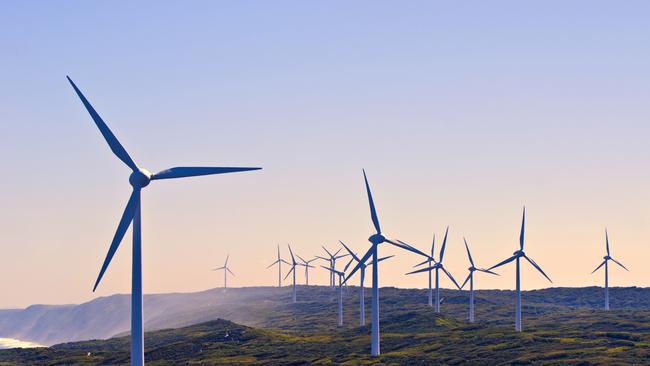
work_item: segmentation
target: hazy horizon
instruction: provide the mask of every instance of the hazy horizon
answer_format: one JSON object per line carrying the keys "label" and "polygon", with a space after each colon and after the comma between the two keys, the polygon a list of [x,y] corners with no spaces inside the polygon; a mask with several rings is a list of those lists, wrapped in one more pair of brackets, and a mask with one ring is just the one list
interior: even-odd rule
{"label": "hazy horizon", "polygon": [[[95,294],[91,290],[129,195],[128,170],[111,152],[64,76],[70,75],[139,165],[154,172],[176,165],[262,166],[260,171],[155,183],[142,191],[144,293],[191,292],[222,286],[223,276],[210,270],[221,265],[230,252],[231,286],[277,285],[277,268],[265,269],[275,259],[278,242],[287,260],[287,243],[305,259],[345,242],[361,255],[368,249],[372,229],[361,169],[366,169],[384,233],[428,251],[435,232],[438,250],[447,224],[451,227],[444,264],[460,282],[467,276],[468,259],[461,238],[467,237],[477,266],[490,267],[517,250],[522,205],[527,208],[526,251],[554,281],[552,285],[527,265],[523,268],[522,288],[603,286],[603,273],[590,274],[605,256],[604,231],[609,230],[612,256],[631,269],[610,268],[610,286],[650,286],[650,238],[649,145],[650,52],[646,2],[615,3],[596,1],[525,3],[511,1],[456,3],[411,2],[397,5],[386,2],[221,2],[112,4],[75,1],[60,3],[0,3],[0,43],[6,51],[2,60],[0,167],[4,173],[0,186],[0,242],[4,249],[0,264],[4,279],[0,308],[15,308],[35,304],[81,303],[100,296],[130,292],[130,229]],[[426,287],[426,274],[404,276],[420,258],[383,244],[380,254],[400,254],[381,265],[380,286]],[[499,268],[500,277],[477,274],[477,289],[514,289],[514,266]],[[320,268],[310,270],[310,283],[325,284],[329,274]],[[303,283],[303,268],[298,269],[298,283]]]}

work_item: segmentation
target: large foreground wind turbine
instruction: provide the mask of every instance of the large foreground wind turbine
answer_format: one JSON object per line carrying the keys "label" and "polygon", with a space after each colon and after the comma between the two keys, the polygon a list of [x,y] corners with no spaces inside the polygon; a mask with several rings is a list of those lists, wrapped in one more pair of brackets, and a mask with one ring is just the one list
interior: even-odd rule
{"label": "large foreground wind turbine", "polygon": [[235,276],[233,272],[227,266],[229,258],[229,254],[228,254],[224,264],[224,266],[213,269],[213,271],[223,270],[224,272],[224,287],[223,285],[224,290],[227,289],[227,273],[229,273],[234,276]]}
{"label": "large foreground wind turbine", "polygon": [[141,190],[155,180],[237,172],[261,169],[262,168],[222,167],[175,167],[153,174],[147,170],[139,167],[133,160],[86,98],[69,77],[67,78],[115,155],[131,169],[129,180],[133,190],[120,221],[93,289],[95,291],[132,221],[133,222],[132,277],[131,312],[131,366],[137,366],[144,365],[142,291],[141,212]]}
{"label": "large foreground wind turbine", "polygon": [[[360,305],[359,318],[359,326],[365,326],[365,293],[364,284],[365,274],[365,270],[368,265],[372,265],[372,262],[368,262],[362,264],[360,268],[360,275],[359,298]],[[345,248],[352,257],[345,267],[344,270],[345,272],[353,262],[361,263],[360,260],[355,253],[350,250],[341,240],[340,242]],[[380,262],[386,259],[393,257],[393,255],[377,259],[377,262]]]}
{"label": "large foreground wind turbine", "polygon": [[278,243],[277,250],[277,260],[268,266],[267,269],[272,267],[272,266],[277,264],[278,266],[278,287],[282,287],[282,278],[281,274],[282,274],[281,268],[281,264],[284,263],[289,265],[289,263],[280,257],[280,248]]}
{"label": "large foreground wind turbine", "polygon": [[620,266],[627,271],[629,270],[622,264],[610,256],[610,252],[609,245],[607,229],[605,230],[606,236],[606,255],[603,262],[591,273],[593,274],[604,265],[605,267],[605,310],[610,310],[609,301],[609,296],[608,273],[608,261],[611,260]]}
{"label": "large foreground wind turbine", "polygon": [[308,277],[309,272],[309,268],[316,268],[310,264],[312,262],[319,259],[320,258],[315,258],[308,260],[303,259],[303,258],[298,255],[295,255],[303,262],[298,264],[305,267],[305,283],[307,287],[309,284],[309,275]]}
{"label": "large foreground wind turbine", "polygon": [[469,274],[468,276],[461,286],[461,290],[469,280],[470,285],[469,296],[469,322],[474,322],[475,318],[474,317],[474,285],[473,276],[475,271],[487,273],[495,275],[499,275],[489,270],[480,268],[476,268],[468,246],[467,241],[463,238],[466,248],[470,265],[469,269]]}
{"label": "large foreground wind turbine", "polygon": [[433,258],[428,256],[429,255],[424,254],[425,257],[430,257],[426,260],[435,262],[432,266],[407,273],[407,275],[412,274],[424,272],[430,272],[435,269],[435,309],[436,313],[440,313],[440,298],[439,275],[439,270],[442,270],[447,277],[451,280],[458,289],[460,289],[460,287],[451,274],[444,268],[443,263],[444,254],[448,235],[448,227],[447,227],[443,241],[439,256],[439,261],[436,262]]}
{"label": "large foreground wind turbine", "polygon": [[374,203],[366,175],[364,169],[363,173],[366,191],[369,203],[371,217],[376,233],[370,236],[368,240],[371,242],[371,246],[364,256],[360,260],[353,270],[345,277],[345,282],[358,270],[365,265],[372,255],[372,283],[371,316],[371,355],[375,356],[380,354],[379,316],[378,269],[378,245],[384,243],[388,243],[393,245],[413,252],[419,254],[417,250],[407,245],[392,241],[382,235]]}
{"label": "large foreground wind turbine", "polygon": [[521,311],[521,297],[520,274],[520,259],[524,258],[548,280],[552,283],[551,279],[547,276],[538,264],[524,253],[524,241],[525,219],[525,206],[523,210],[521,230],[520,231],[520,245],[519,250],[515,251],[512,256],[493,266],[487,269],[491,270],[516,260],[516,303],[515,326],[515,331],[522,332]]}
{"label": "large foreground wind turbine", "polygon": [[295,269],[298,264],[295,259],[290,246],[291,245],[287,244],[290,252],[291,258],[291,263],[289,264],[291,267],[287,274],[284,278],[285,279],[291,274],[293,273],[293,277],[292,296],[292,302],[296,304],[296,273]]}
{"label": "large foreground wind turbine", "polygon": [[340,271],[335,270],[328,267],[322,266],[321,267],[323,268],[338,276],[339,280],[338,291],[339,289],[338,310],[338,326],[342,326],[343,324],[343,293],[342,295],[343,287],[343,278],[345,277],[345,273]]}

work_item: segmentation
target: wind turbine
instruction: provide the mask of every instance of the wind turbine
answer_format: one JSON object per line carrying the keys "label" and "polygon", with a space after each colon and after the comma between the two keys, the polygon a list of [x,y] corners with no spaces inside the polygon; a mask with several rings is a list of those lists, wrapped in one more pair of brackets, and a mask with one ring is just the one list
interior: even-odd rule
{"label": "wind turbine", "polygon": [[620,266],[627,271],[629,270],[622,264],[610,256],[610,252],[609,245],[607,229],[605,230],[606,236],[606,255],[603,262],[591,273],[593,274],[604,265],[605,269],[605,310],[610,310],[609,301],[609,296],[608,273],[608,261],[611,260]]}
{"label": "wind turbine", "polygon": [[388,243],[403,249],[411,251],[418,254],[422,253],[408,245],[392,241],[386,238],[381,231],[374,203],[366,175],[364,169],[363,173],[370,209],[371,217],[376,233],[370,236],[368,240],[371,242],[371,246],[352,271],[346,276],[345,283],[353,274],[367,263],[368,259],[372,256],[372,283],[371,316],[371,355],[376,356],[380,354],[379,314],[378,279],[378,245],[384,243]]}
{"label": "wind turbine", "polygon": [[213,269],[213,271],[223,270],[224,272],[224,290],[228,289],[227,288],[227,273],[229,273],[234,276],[235,276],[233,272],[227,267],[227,264],[229,259],[229,255],[227,255],[227,257],[225,261],[224,266]]}
{"label": "wind turbine", "polygon": [[287,244],[290,252],[292,262],[289,264],[291,267],[289,271],[285,277],[283,278],[286,279],[292,272],[293,274],[293,281],[292,302],[296,304],[296,273],[295,269],[298,264],[295,259],[290,246],[291,245]]}
{"label": "wind turbine", "polygon": [[309,264],[314,261],[319,259],[320,258],[315,258],[308,260],[309,261],[303,259],[303,258],[298,255],[295,255],[304,263],[300,263],[297,265],[301,265],[305,267],[305,274],[306,286],[310,285],[309,284],[309,279],[308,275],[309,271],[309,268],[316,268],[313,266]]}
{"label": "wind turbine", "polygon": [[436,307],[435,309],[436,313],[440,313],[440,298],[439,275],[439,270],[442,270],[445,275],[451,280],[458,289],[460,289],[460,287],[451,274],[444,268],[443,263],[444,254],[448,235],[448,227],[447,227],[440,252],[439,257],[439,261],[435,262],[432,257],[427,256],[426,254],[422,254],[426,257],[430,257],[426,261],[434,261],[434,264],[426,268],[421,269],[417,270],[407,273],[407,275],[412,274],[424,272],[430,272],[435,269],[435,301]]}
{"label": "wind turbine", "polygon": [[[432,267],[432,263],[436,263],[434,258],[435,240],[435,233],[433,237],[430,255],[426,255],[427,259],[424,261],[414,266],[414,267],[418,267],[422,265],[426,264],[430,267]],[[432,278],[432,270],[428,270],[428,305],[433,307],[433,303]]]}
{"label": "wind turbine", "polygon": [[[337,254],[341,251],[340,247],[333,255],[325,246],[321,246],[326,252],[329,257],[329,258],[322,257],[318,256],[315,257],[326,261],[329,261],[330,265],[330,269],[335,269],[336,261],[338,259],[347,256],[347,254],[341,255]],[[335,281],[334,279],[335,273],[330,271],[330,287],[334,289],[334,285]]]}
{"label": "wind turbine", "polygon": [[524,253],[524,240],[525,218],[525,206],[523,210],[521,230],[520,231],[520,245],[519,250],[515,251],[512,256],[493,266],[487,269],[491,270],[516,260],[516,302],[515,325],[515,331],[522,332],[521,313],[521,297],[520,274],[520,259],[524,258],[548,280],[552,283],[551,279],[547,276],[538,264]]}
{"label": "wind turbine", "polygon": [[132,278],[131,309],[131,350],[130,357],[132,366],[144,366],[142,290],[142,267],[141,232],[141,190],[149,185],[151,181],[156,180],[238,172],[261,169],[262,168],[230,167],[175,167],[153,174],[147,170],[139,167],[133,160],[86,98],[69,77],[66,77],[82,102],[115,155],[132,170],[128,180],[133,190],[124,211],[93,289],[95,291],[121,242],[129,226],[133,221]]}
{"label": "wind turbine", "polygon": [[289,265],[289,263],[280,257],[280,248],[278,243],[277,250],[277,260],[268,266],[267,269],[272,267],[272,266],[277,264],[278,266],[278,288],[282,287],[281,264],[284,263]]}
{"label": "wind turbine", "polygon": [[[365,270],[368,265],[372,265],[372,262],[368,262],[363,264],[360,268],[360,277],[359,296],[360,300],[359,323],[360,327],[365,325],[365,293],[364,284],[365,274]],[[344,273],[350,265],[354,262],[360,263],[360,260],[355,253],[353,253],[341,240],[340,242],[345,248],[352,257],[349,261],[344,268]],[[380,258],[376,261],[379,262],[388,259],[395,255],[391,255],[386,257]]]}
{"label": "wind turbine", "polygon": [[499,275],[498,274],[483,268],[476,268],[471,255],[467,242],[465,238],[463,238],[466,248],[470,265],[469,269],[469,274],[468,276],[461,286],[461,290],[469,280],[470,286],[469,295],[469,322],[474,322],[475,319],[474,314],[474,295],[473,276],[475,271],[487,273],[495,275]]}
{"label": "wind turbine", "polygon": [[345,277],[345,273],[334,269],[328,268],[330,267],[320,266],[323,268],[338,276],[339,278],[339,283],[338,287],[339,289],[338,312],[338,326],[342,326],[343,324],[343,293],[342,295],[343,287],[343,278]]}

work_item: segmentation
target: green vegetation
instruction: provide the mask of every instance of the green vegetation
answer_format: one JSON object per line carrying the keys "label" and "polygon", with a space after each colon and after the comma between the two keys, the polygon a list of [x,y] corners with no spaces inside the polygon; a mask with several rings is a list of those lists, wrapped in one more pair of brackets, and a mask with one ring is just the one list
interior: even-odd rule
{"label": "green vegetation", "polygon": [[[351,288],[345,298],[345,327],[336,327],[336,297],[334,291],[324,287],[301,287],[299,293],[305,301],[293,304],[275,299],[254,304],[240,304],[244,310],[255,314],[256,328],[236,324],[225,320],[215,320],[183,328],[149,332],[145,335],[147,365],[270,365],[342,364],[347,365],[371,364],[380,365],[635,365],[650,364],[650,292],[646,289],[617,289],[619,302],[629,301],[633,306],[607,312],[589,307],[583,300],[592,289],[552,289],[524,293],[524,333],[514,333],[512,291],[479,291],[477,297],[477,324],[465,322],[467,293],[444,290],[443,315],[437,316],[426,304],[426,291],[385,288],[380,290],[381,305],[382,356],[374,359],[369,356],[369,326],[357,328],[358,316],[357,288]],[[49,348],[0,351],[0,365],[127,365],[129,339],[122,337],[108,340],[61,344]],[[277,290],[279,299],[289,300],[289,289]],[[593,288],[594,296],[603,295],[598,289]]]}

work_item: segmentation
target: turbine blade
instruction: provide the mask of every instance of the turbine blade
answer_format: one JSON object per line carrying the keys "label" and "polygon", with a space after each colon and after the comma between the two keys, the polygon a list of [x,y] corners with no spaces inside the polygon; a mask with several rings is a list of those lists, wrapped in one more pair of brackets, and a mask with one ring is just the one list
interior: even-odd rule
{"label": "turbine blade", "polygon": [[289,249],[292,260],[292,263],[295,267],[296,262],[290,246],[291,245],[287,244],[288,245],[288,249]]}
{"label": "turbine blade", "polygon": [[140,190],[133,190],[119,223],[111,244],[100,271],[97,279],[93,288],[93,292],[95,291],[121,242],[134,217],[139,204]]}
{"label": "turbine blade", "polygon": [[406,273],[406,275],[415,274],[417,273],[428,272],[436,268],[434,266],[430,266],[430,267],[423,268],[421,269]]}
{"label": "turbine blade", "polygon": [[608,256],[610,256],[610,251],[608,237],[608,233],[606,228],[606,251]]}
{"label": "turbine blade", "polygon": [[381,230],[374,203],[371,192],[366,175],[365,170],[363,170],[364,179],[368,198],[370,208],[371,218],[375,227],[377,234],[381,234]]}
{"label": "turbine blade", "polygon": [[282,262],[288,265],[290,265],[292,264],[283,259],[281,259]]}
{"label": "turbine blade", "polygon": [[327,254],[331,257],[329,258],[334,257],[334,255],[330,253],[324,245],[322,245],[322,247],[327,253]]}
{"label": "turbine blade", "polygon": [[390,255],[390,256],[383,257],[378,259],[377,261],[380,262],[384,260],[389,259],[393,257],[394,257],[394,255]]}
{"label": "turbine blade", "polygon": [[443,271],[448,277],[456,286],[460,291],[461,288],[453,277],[444,267],[440,267]]}
{"label": "turbine blade", "polygon": [[517,257],[514,255],[489,268],[488,269],[488,270],[492,270],[493,269],[501,266],[511,262],[515,260]]}
{"label": "turbine blade", "polygon": [[328,267],[322,266],[321,267],[340,276],[344,276],[345,274],[343,272],[339,271],[336,270]]}
{"label": "turbine blade", "polygon": [[520,233],[520,250],[523,250],[524,248],[524,238],[525,220],[525,207],[524,205],[522,219],[522,223]]}
{"label": "turbine blade", "polygon": [[277,245],[277,255],[279,261],[280,259],[280,247],[278,243]]}
{"label": "turbine blade", "polygon": [[472,275],[471,271],[463,283],[460,287],[460,289],[464,288],[465,285],[469,280]]}
{"label": "turbine blade", "polygon": [[270,268],[279,262],[281,261],[279,260],[274,261],[273,263],[266,267],[267,269]]}
{"label": "turbine blade", "polygon": [[330,259],[319,256],[316,256],[317,259],[321,259],[326,261],[330,261]]}
{"label": "turbine blade", "polygon": [[356,254],[351,251],[349,247],[341,241],[339,239],[339,241],[352,257],[355,261],[359,262],[360,260],[356,255]]}
{"label": "turbine blade", "polygon": [[597,268],[590,273],[592,274],[594,273],[604,265],[605,265],[606,261],[607,260],[603,261],[598,267],[595,267]]}
{"label": "turbine blade", "polygon": [[344,267],[344,272],[347,271],[347,270],[351,264],[356,260],[352,257]]}
{"label": "turbine blade", "polygon": [[235,276],[235,274],[228,268],[225,269],[232,275]]}
{"label": "turbine blade", "polygon": [[482,272],[494,275],[500,276],[499,274],[489,270],[485,269],[478,269],[478,268],[475,270]]}
{"label": "turbine blade", "polygon": [[625,266],[613,258],[610,259],[627,271],[629,271]]}
{"label": "turbine blade", "polygon": [[418,254],[427,258],[430,257],[425,253],[424,253],[413,246],[404,242],[400,240],[397,240],[398,244],[390,240],[386,239],[386,242],[402,248],[406,250],[410,251],[416,254]]}
{"label": "turbine blade", "polygon": [[67,75],[66,77],[71,85],[89,113],[113,152],[116,156],[134,171],[139,169],[122,145],[92,106],[75,84]]}
{"label": "turbine blade", "polygon": [[294,272],[295,266],[292,266],[290,270],[289,270],[287,274],[284,278],[285,281],[286,279],[292,272],[293,270]]}
{"label": "turbine blade", "polygon": [[347,282],[348,279],[351,278],[353,274],[363,266],[365,266],[366,261],[368,260],[373,253],[374,249],[375,251],[377,246],[373,245],[370,248],[357,264],[353,269],[346,277],[343,283]]}
{"label": "turbine blade", "polygon": [[296,255],[299,259],[300,260],[306,264],[308,262],[306,261],[301,257],[297,254]]}
{"label": "turbine blade", "polygon": [[541,268],[535,261],[528,257],[529,256],[524,255],[524,258],[530,262],[540,273],[552,283],[552,281],[544,272]]}
{"label": "turbine blade", "polygon": [[467,242],[465,238],[463,238],[466,248],[469,260],[472,266],[474,266],[474,263],[468,246]]}
{"label": "turbine blade", "polygon": [[338,254],[342,249],[343,248],[339,248],[333,255],[333,257],[336,257]]}
{"label": "turbine blade", "polygon": [[151,178],[153,180],[167,179],[188,177],[208,175],[230,173],[263,169],[258,167],[174,167],[154,174]]}
{"label": "turbine blade", "polygon": [[[413,268],[415,268],[428,263],[429,261],[433,261],[432,260],[433,259],[429,258],[425,260],[424,261],[413,266]],[[432,262],[436,263],[435,262],[435,261]]]}
{"label": "turbine blade", "polygon": [[226,259],[225,262],[224,267],[226,267],[229,259],[229,254],[228,254]]}
{"label": "turbine blade", "polygon": [[435,248],[435,234],[434,232],[433,237],[431,249],[431,258],[435,257],[434,256]]}
{"label": "turbine blade", "polygon": [[442,263],[447,240],[449,227],[447,226],[440,253],[439,263]]}

